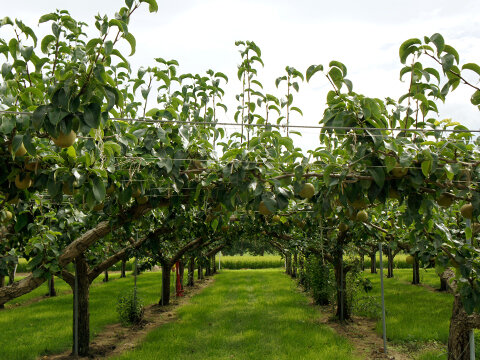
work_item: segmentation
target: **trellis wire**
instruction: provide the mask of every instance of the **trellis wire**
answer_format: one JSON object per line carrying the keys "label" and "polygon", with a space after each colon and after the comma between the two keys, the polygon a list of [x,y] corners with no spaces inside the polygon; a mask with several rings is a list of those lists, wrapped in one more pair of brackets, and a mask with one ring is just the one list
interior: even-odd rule
{"label": "trellis wire", "polygon": [[[307,125],[297,125],[263,124],[243,124],[243,126],[252,127],[269,127],[285,129],[287,128],[303,128],[333,130],[357,130],[378,131],[421,132],[430,132],[435,131],[444,132],[471,132],[480,133],[480,130],[470,130],[448,129],[412,129],[386,128],[364,127],[337,127],[329,126]],[[112,117],[108,120],[119,121],[128,121],[154,123],[196,125],[206,125],[215,126],[219,125],[226,126],[242,126],[242,123],[218,122],[207,122],[203,121],[197,122],[177,120],[158,120],[142,118],[126,118]],[[1,110],[0,114],[11,115],[21,115],[30,116],[34,114],[30,112],[9,111]]]}

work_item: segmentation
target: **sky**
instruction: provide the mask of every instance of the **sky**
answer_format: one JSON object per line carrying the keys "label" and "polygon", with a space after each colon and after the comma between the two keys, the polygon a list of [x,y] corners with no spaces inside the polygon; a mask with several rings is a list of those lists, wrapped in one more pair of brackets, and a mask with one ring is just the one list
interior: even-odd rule
{"label": "sky", "polygon": [[[155,66],[154,58],[176,59],[180,64],[179,72],[204,74],[207,69],[224,72],[231,79],[224,88],[226,92],[224,102],[230,108],[222,120],[232,122],[236,107],[235,96],[242,88],[236,76],[237,66],[241,62],[235,40],[253,40],[261,49],[265,68],[259,68],[259,80],[263,83],[265,92],[281,96],[285,92],[276,90],[274,80],[284,74],[286,65],[292,66],[304,73],[310,64],[327,64],[333,59],[345,64],[355,92],[371,97],[399,99],[408,89],[408,83],[399,81],[399,73],[402,67],[398,55],[399,44],[410,38],[428,36],[438,32],[444,36],[446,42],[459,52],[461,63],[471,62],[480,63],[480,1],[464,0],[457,2],[441,0],[373,0],[357,1],[353,0],[331,1],[307,0],[194,0],[169,1],[157,0],[159,5],[158,13],[149,14],[147,5],[140,8],[131,19],[129,30],[137,39],[136,54],[129,59],[134,69],[143,66]],[[95,31],[93,24],[95,14],[108,15],[111,19],[117,10],[124,4],[124,0],[86,0],[78,1],[56,0],[35,0],[3,1],[1,17],[19,18],[40,33],[47,30],[46,26],[37,26],[39,16],[57,9],[67,9],[75,19],[90,23],[90,31]],[[303,110],[303,117],[293,116],[292,123],[298,125],[317,125],[325,108],[325,97],[330,88],[326,78],[318,75],[308,83],[300,83],[300,92],[294,96],[294,105]],[[473,129],[480,129],[480,112],[469,102],[473,91],[466,86],[460,86],[455,92],[449,95],[445,104],[439,107],[439,119],[451,118]],[[318,144],[319,129],[302,129],[303,137],[294,141],[305,149],[314,149]],[[478,85],[478,80],[472,75],[471,80]],[[0,37],[4,37],[4,30],[0,27]],[[432,66],[425,58],[424,66]],[[124,47],[127,54],[129,46]]]}

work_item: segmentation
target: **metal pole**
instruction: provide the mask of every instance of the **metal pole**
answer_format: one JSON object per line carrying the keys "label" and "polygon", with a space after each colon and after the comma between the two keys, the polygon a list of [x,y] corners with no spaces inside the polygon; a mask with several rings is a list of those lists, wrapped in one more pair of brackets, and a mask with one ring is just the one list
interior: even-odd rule
{"label": "metal pole", "polygon": [[343,283],[343,249],[340,254],[340,303],[341,301],[340,308],[340,321],[343,321],[344,319],[344,302]]}
{"label": "metal pole", "polygon": [[384,289],[383,268],[382,246],[382,242],[379,242],[379,249],[380,265],[380,269],[381,291],[382,313],[383,338],[384,347],[384,351],[385,355],[387,353],[386,332],[386,323],[385,308]]}
{"label": "metal pole", "polygon": [[[137,267],[138,265],[137,260],[137,256],[135,256],[134,273],[134,308],[136,308],[137,298]],[[138,231],[136,234],[136,240],[138,243]]]}
{"label": "metal pole", "polygon": [[77,267],[77,263],[75,260],[75,273],[74,294],[74,345],[73,354],[74,356],[78,356],[78,333],[79,329],[78,318],[78,284]]}
{"label": "metal pole", "polygon": [[[469,334],[469,340],[470,356],[470,360],[475,360],[475,343],[474,330],[472,329]],[[470,228],[471,230],[471,219],[466,219],[466,226]],[[467,245],[471,245],[471,237],[467,237],[466,240]]]}

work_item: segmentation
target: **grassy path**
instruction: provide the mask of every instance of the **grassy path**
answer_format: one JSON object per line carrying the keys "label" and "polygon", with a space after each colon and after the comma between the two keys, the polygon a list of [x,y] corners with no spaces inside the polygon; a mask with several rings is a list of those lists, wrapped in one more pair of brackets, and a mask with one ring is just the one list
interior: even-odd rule
{"label": "grassy path", "polygon": [[295,284],[280,270],[226,270],[216,276],[214,284],[204,290],[178,311],[179,317],[178,321],[164,325],[151,332],[140,346],[135,350],[124,354],[116,359],[180,359],[184,360],[233,359],[317,359],[354,359],[351,345],[344,339],[335,334],[331,329],[319,323],[320,313],[308,304],[307,298],[296,290]]}

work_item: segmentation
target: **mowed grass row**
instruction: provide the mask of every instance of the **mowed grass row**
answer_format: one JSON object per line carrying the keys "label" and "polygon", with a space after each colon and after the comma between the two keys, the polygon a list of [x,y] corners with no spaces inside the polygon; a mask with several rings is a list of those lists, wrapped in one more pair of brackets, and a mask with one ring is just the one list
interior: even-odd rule
{"label": "mowed grass row", "polygon": [[[453,302],[453,296],[447,293],[431,291],[422,286],[411,285],[412,275],[412,270],[404,269],[396,269],[394,273],[394,278],[384,279],[386,312],[386,327],[388,340],[396,344],[404,344],[413,349],[429,342],[439,342],[446,344],[448,339],[449,325]],[[420,270],[421,278],[423,283],[438,289],[440,284],[439,277],[432,268],[425,270]],[[378,303],[380,303],[380,275],[367,273],[366,277],[372,281],[374,287],[370,294],[376,297]],[[447,358],[445,345],[445,351],[429,351],[420,355],[419,360],[442,360]],[[476,349],[477,357],[480,356],[480,333],[476,332]],[[376,326],[377,334],[382,335],[382,324],[380,319]]]}
{"label": "mowed grass row", "polygon": [[320,312],[308,304],[308,300],[297,288],[296,284],[279,269],[266,270],[225,270],[216,276],[215,283],[191,299],[190,303],[179,309],[179,320],[160,327],[148,334],[147,338],[134,350],[116,358],[141,360],[160,359],[178,360],[259,359],[285,360],[298,359],[338,359],[353,360],[352,347],[347,340],[337,335],[328,327],[320,323]]}
{"label": "mowed grass row", "polygon": [[[70,348],[72,343],[72,325],[73,297],[71,293],[45,299],[25,306],[17,306],[0,310],[0,359],[17,360],[35,359],[42,355],[62,352]],[[102,276],[97,279],[95,285],[90,288],[90,326],[92,338],[102,330],[105,325],[118,322],[118,316],[116,312],[116,306],[118,297],[125,294],[133,289],[134,277],[128,274],[127,278],[118,279],[101,284]],[[161,272],[146,272],[137,277],[138,294],[145,305],[153,304],[159,301],[161,293]],[[69,290],[69,286],[57,279],[57,289]],[[47,289],[43,284],[41,289],[37,289],[37,295],[44,295]],[[172,296],[174,296],[173,273],[172,274]],[[33,294],[26,294],[28,299],[32,298]],[[116,273],[114,277],[120,276]]]}

